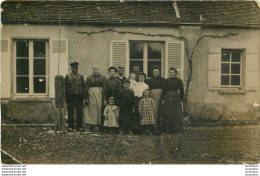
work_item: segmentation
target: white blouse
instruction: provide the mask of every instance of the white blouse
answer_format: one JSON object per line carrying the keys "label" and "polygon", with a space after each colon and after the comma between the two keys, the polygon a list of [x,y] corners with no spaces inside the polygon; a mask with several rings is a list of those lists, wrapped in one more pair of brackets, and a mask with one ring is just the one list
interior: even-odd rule
{"label": "white blouse", "polygon": [[142,82],[137,82],[136,86],[134,88],[134,93],[135,97],[139,97],[139,98],[143,96],[143,92],[145,89],[149,89],[149,87],[146,83]]}

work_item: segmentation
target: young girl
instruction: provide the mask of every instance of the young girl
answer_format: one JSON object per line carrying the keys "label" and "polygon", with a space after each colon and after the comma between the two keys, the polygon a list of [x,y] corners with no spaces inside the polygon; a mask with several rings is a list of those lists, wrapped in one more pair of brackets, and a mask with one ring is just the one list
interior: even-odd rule
{"label": "young girl", "polygon": [[117,133],[119,132],[119,126],[118,122],[119,118],[119,107],[115,105],[115,101],[114,97],[110,97],[109,99],[109,103],[106,106],[104,112],[104,116],[105,118],[104,123],[104,127],[109,127],[107,128],[109,132],[114,133],[112,132]]}
{"label": "young girl", "polygon": [[145,91],[144,89],[143,96],[144,98],[141,99],[139,105],[139,111],[141,120],[141,124],[142,134],[150,134],[152,133],[154,129],[155,119],[154,115],[155,113],[155,103],[153,99],[149,97],[150,93],[148,89],[146,89]]}

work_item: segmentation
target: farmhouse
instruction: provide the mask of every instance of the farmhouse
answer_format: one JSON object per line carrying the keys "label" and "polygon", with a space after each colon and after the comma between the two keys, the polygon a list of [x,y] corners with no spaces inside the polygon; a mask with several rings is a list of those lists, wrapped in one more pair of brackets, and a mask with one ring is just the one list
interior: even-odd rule
{"label": "farmhouse", "polygon": [[41,122],[54,120],[55,98],[55,88],[54,79],[56,75],[65,75],[70,71],[69,63],[77,58],[79,65],[79,71],[85,78],[90,75],[94,64],[99,65],[103,75],[107,76],[107,68],[112,65],[125,67],[125,75],[128,77],[133,65],[139,65],[149,78],[151,74],[151,68],[156,65],[160,67],[162,76],[167,78],[168,68],[172,66],[177,67],[178,75],[184,82],[186,95],[189,103],[190,117],[217,120],[235,120],[239,121],[258,120],[260,113],[259,109],[260,97],[260,46],[260,8],[258,3],[254,1],[199,1],[133,2],[67,1],[6,1],[2,3],[1,58],[1,112],[6,116],[18,120],[31,122],[36,121]]}

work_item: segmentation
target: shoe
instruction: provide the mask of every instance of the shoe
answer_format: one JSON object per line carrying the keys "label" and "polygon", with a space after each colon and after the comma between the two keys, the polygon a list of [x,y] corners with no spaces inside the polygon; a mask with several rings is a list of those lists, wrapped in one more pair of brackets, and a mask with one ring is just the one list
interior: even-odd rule
{"label": "shoe", "polygon": [[72,128],[68,128],[68,132],[73,132],[73,129]]}

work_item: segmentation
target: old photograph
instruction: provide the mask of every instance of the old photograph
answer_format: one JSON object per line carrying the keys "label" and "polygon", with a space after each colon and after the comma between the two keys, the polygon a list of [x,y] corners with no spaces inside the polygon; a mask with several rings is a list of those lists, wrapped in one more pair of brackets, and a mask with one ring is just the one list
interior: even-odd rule
{"label": "old photograph", "polygon": [[6,1],[1,3],[1,164],[167,164],[258,164],[260,156],[260,38],[260,3],[254,0],[250,1],[132,1],[128,0],[108,1]]}

